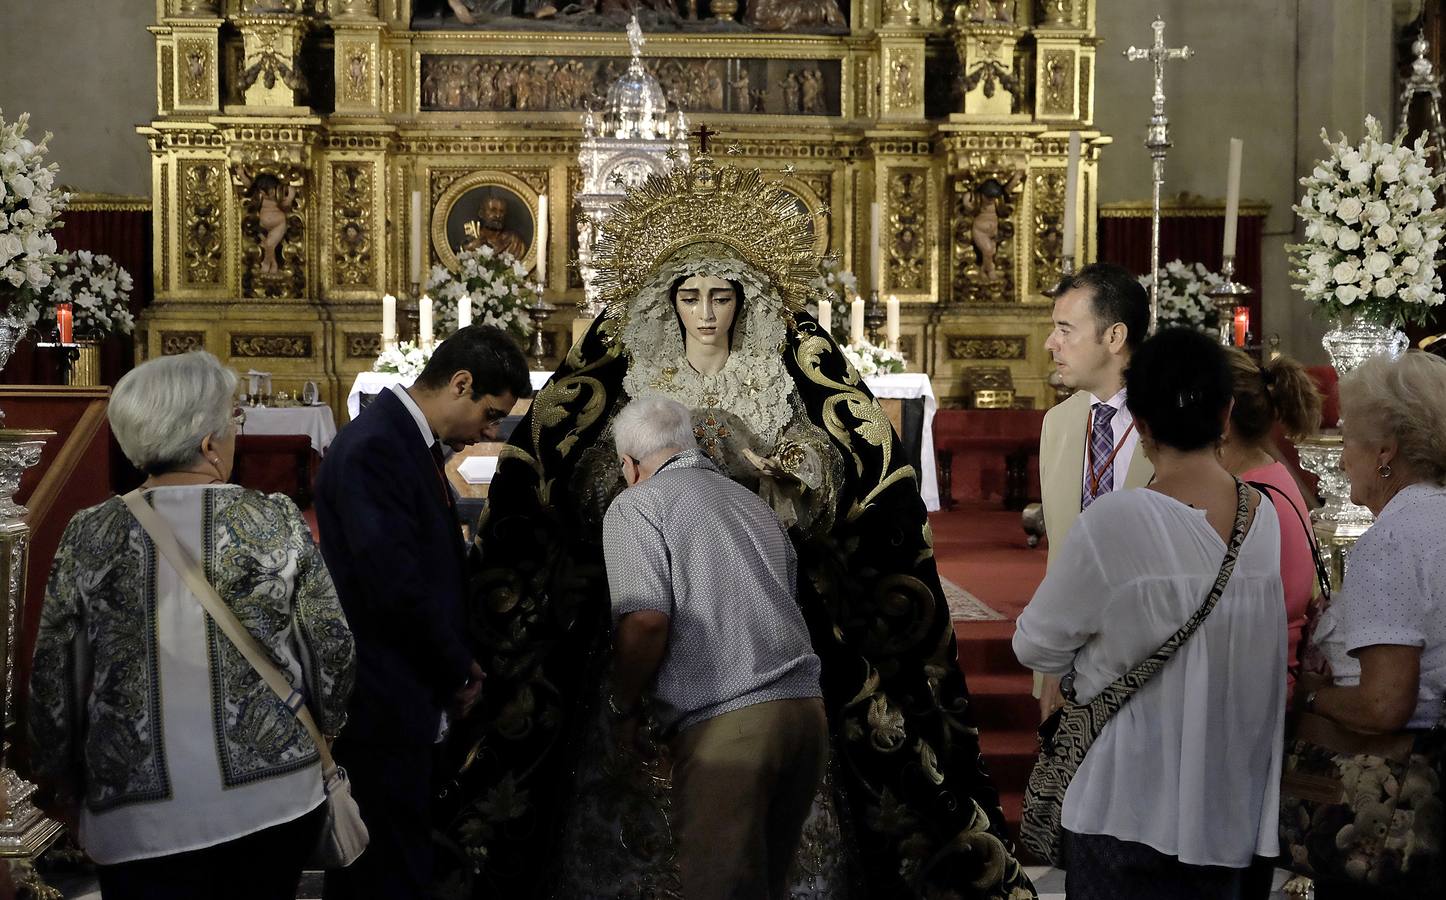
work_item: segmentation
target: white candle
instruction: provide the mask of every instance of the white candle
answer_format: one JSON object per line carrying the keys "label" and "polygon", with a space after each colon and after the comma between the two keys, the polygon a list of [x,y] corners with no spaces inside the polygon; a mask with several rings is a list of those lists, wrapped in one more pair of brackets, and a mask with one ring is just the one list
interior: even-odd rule
{"label": "white candle", "polygon": [[1081,140],[1079,131],[1072,131],[1069,136],[1068,147],[1068,156],[1065,187],[1063,230],[1061,250],[1064,256],[1076,256],[1076,214],[1078,187],[1078,177],[1081,147]]}
{"label": "white candle", "polygon": [[883,273],[882,252],[881,205],[874,201],[871,205],[871,261],[872,265],[871,276],[871,283],[874,291],[882,291],[882,277]]}
{"label": "white candle", "polygon": [[382,315],[382,341],[384,350],[394,345],[397,339],[396,320],[396,299],[393,295],[387,294],[382,299],[383,306]]}
{"label": "white candle", "polygon": [[411,194],[410,283],[421,284],[422,260],[422,196],[420,191],[414,189]]}
{"label": "white candle", "polygon": [[817,320],[821,331],[827,333],[831,331],[832,303],[826,298],[820,298],[818,306],[818,313]]}
{"label": "white candle", "polygon": [[897,296],[890,295],[886,302],[886,344],[889,349],[896,350],[898,345],[900,330],[900,304]]}
{"label": "white candle", "polygon": [[1233,137],[1230,141],[1229,154],[1227,191],[1223,246],[1223,256],[1234,257],[1236,250],[1236,240],[1243,141]]}
{"label": "white candle", "polygon": [[864,340],[864,329],[865,315],[863,298],[859,297],[852,301],[850,316],[850,342],[854,344],[862,344]]}
{"label": "white candle", "polygon": [[458,329],[464,328],[472,324],[473,313],[472,309],[470,296],[463,296],[457,300],[457,311]]}
{"label": "white candle", "polygon": [[424,295],[419,299],[419,346],[424,349],[430,348],[433,342],[433,309],[431,297]]}
{"label": "white candle", "polygon": [[537,247],[536,256],[536,280],[541,284],[546,285],[546,264],[549,232],[548,227],[548,199],[546,194],[541,194],[538,200],[536,240]]}

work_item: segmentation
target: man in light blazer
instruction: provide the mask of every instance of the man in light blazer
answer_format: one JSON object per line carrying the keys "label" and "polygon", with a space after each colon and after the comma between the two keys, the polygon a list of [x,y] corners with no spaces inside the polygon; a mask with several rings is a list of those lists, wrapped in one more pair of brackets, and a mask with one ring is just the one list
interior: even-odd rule
{"label": "man in light blazer", "polygon": [[[1062,384],[1076,392],[1045,415],[1040,438],[1039,466],[1049,563],[1083,509],[1104,493],[1127,487],[1144,487],[1153,475],[1153,469],[1141,450],[1131,414],[1125,404],[1124,373],[1133,349],[1145,339],[1149,324],[1149,294],[1129,271],[1110,263],[1094,263],[1065,278],[1056,297],[1053,313],[1054,328],[1044,346],[1052,355]],[[1062,703],[1056,678],[1036,675],[1035,685],[1043,719]]]}

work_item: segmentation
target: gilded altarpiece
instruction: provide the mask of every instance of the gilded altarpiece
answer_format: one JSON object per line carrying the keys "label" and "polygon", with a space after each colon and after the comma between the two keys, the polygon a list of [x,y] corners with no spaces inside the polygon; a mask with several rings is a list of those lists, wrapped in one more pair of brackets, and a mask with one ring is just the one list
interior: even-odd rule
{"label": "gilded altarpiece", "polygon": [[[155,0],[157,119],[143,129],[152,153],[157,301],[141,321],[142,356],[206,348],[236,368],[271,371],[274,390],[294,390],[314,380],[342,419],[346,390],[378,353],[382,293],[399,296],[404,338],[415,315],[414,273],[455,264],[458,249],[484,241],[516,248],[529,267],[537,259],[536,235],[548,234],[547,296],[559,309],[544,327],[554,357],[565,349],[584,289],[576,269],[583,111],[599,109],[630,58],[622,20],[605,4],[538,22],[485,3],[454,3],[412,0]],[[646,5],[644,67],[691,124],[718,132],[714,152],[765,170],[814,215],[818,250],[836,256],[868,288],[874,267],[870,206],[881,205],[880,289],[903,303],[902,345],[914,370],[929,371],[943,403],[965,402],[975,382],[1011,381],[1022,404],[1048,403],[1048,298],[1062,255],[1065,152],[1069,130],[1084,134],[1076,261],[1093,259],[1097,155],[1108,140],[1093,130],[1094,0],[965,0],[954,5],[908,0],[757,1],[759,6],[678,2]],[[549,198],[546,232],[536,219],[541,196]],[[422,257],[411,260],[412,234],[421,235]],[[420,220],[413,222],[412,192],[420,195]]]}

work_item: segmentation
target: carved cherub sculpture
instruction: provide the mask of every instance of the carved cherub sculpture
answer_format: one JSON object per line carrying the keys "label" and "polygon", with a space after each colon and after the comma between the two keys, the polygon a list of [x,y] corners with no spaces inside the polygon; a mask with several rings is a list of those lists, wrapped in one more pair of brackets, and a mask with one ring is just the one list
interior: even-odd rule
{"label": "carved cherub sculpture", "polygon": [[987,179],[977,186],[965,199],[964,211],[973,216],[970,231],[971,240],[977,255],[981,274],[986,281],[994,281],[1000,277],[996,258],[1002,229],[1005,225],[1005,221],[1012,212],[1010,197],[1023,177],[1016,172],[1005,184],[994,178]]}
{"label": "carved cherub sculpture", "polygon": [[237,172],[244,190],[257,204],[258,239],[262,252],[259,270],[262,274],[274,274],[280,271],[277,249],[284,239],[287,231],[287,217],[295,202],[296,190],[295,185],[283,185],[281,179],[268,171],[253,175],[248,167],[240,167]]}

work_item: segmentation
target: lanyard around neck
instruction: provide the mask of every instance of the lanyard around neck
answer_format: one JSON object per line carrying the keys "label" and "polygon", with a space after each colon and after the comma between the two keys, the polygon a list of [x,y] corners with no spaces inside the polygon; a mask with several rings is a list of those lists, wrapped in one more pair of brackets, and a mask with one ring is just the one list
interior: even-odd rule
{"label": "lanyard around neck", "polygon": [[1087,424],[1086,443],[1086,469],[1089,480],[1088,486],[1090,497],[1098,497],[1099,482],[1104,472],[1112,467],[1117,456],[1128,439],[1134,428],[1134,423],[1132,418],[1125,431],[1114,445],[1104,464],[1096,470],[1093,458],[1092,429],[1095,412],[1092,408]]}

